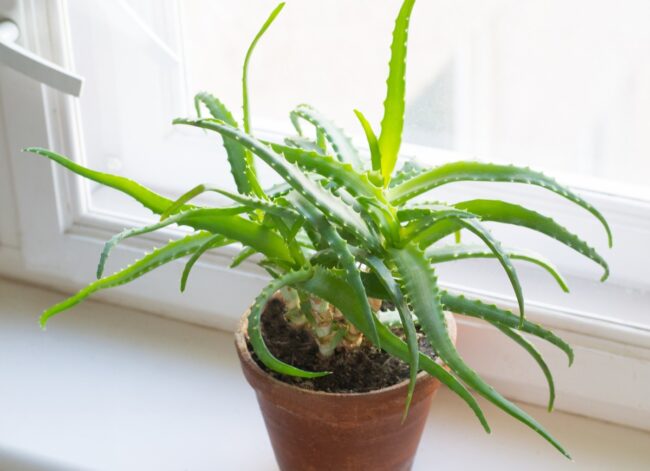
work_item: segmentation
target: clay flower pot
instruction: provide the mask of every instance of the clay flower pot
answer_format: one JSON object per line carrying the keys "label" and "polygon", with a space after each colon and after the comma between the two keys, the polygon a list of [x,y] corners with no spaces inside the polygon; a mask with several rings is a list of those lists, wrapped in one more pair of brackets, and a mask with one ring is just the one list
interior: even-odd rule
{"label": "clay flower pot", "polygon": [[[389,471],[410,470],[412,465],[434,394],[440,385],[439,381],[423,372],[419,374],[409,414],[402,424],[402,417],[408,382],[403,382],[393,386],[365,393],[334,393],[306,390],[273,378],[258,366],[247,347],[246,334],[247,314],[243,317],[235,337],[235,343],[245,377],[255,391],[266,425],[278,464],[282,471],[358,470]],[[452,315],[447,315],[451,339],[455,341],[456,325]]]}

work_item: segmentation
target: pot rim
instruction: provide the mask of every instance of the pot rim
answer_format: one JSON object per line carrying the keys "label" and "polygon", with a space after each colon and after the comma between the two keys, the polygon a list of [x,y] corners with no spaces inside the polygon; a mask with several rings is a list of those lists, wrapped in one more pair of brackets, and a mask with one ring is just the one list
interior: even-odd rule
{"label": "pot rim", "polygon": [[[407,388],[409,383],[408,379],[387,387],[364,392],[333,392],[305,389],[293,384],[287,383],[276,378],[261,368],[253,358],[247,344],[248,335],[247,330],[249,310],[247,310],[240,319],[237,330],[235,332],[235,344],[241,359],[246,362],[257,376],[263,376],[275,386],[288,388],[298,393],[322,397],[351,397],[370,396],[380,394],[384,394]],[[439,381],[436,377],[431,375],[425,371],[421,371],[417,374],[416,381],[416,387],[423,382],[428,380]],[[449,313],[445,313],[447,316],[447,323],[454,326],[450,331],[450,335],[454,344],[456,341],[456,325],[454,317]],[[438,356],[435,361],[440,365],[445,366]]]}

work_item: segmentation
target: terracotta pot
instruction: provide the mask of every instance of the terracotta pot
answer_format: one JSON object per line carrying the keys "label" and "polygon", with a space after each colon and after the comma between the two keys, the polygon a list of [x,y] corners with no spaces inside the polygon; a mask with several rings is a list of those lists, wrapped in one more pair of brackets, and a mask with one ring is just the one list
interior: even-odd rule
{"label": "terracotta pot", "polygon": [[[279,467],[282,471],[359,470],[387,471],[410,470],[412,465],[434,394],[440,385],[439,381],[424,373],[419,374],[409,414],[406,421],[402,423],[403,408],[407,390],[407,381],[379,390],[363,393],[331,393],[306,390],[275,379],[262,370],[253,359],[247,347],[246,336],[246,314],[235,336],[235,343],[246,379],[255,390]],[[456,331],[453,316],[449,316],[450,337],[455,341]]]}

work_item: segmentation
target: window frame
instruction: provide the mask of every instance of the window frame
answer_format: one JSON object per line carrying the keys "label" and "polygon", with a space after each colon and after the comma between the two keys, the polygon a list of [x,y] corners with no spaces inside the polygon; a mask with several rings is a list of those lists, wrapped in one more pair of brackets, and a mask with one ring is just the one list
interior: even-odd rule
{"label": "window frame", "polygon": [[[41,158],[21,153],[20,148],[36,145],[56,149],[80,162],[84,161],[78,104],[72,99],[3,68],[0,72],[0,106],[3,111],[5,148],[9,158],[3,163],[11,171],[0,175],[0,185],[13,191],[14,198],[0,202],[3,217],[0,226],[0,274],[42,284],[66,291],[77,289],[92,281],[98,256],[105,241],[112,235],[139,220],[127,217],[123,218],[92,208],[80,178]],[[650,327],[623,319],[602,319],[590,312],[560,305],[552,300],[547,303],[528,303],[528,317],[569,337],[585,356],[579,382],[569,379],[558,388],[558,397],[564,391],[570,398],[560,408],[644,428],[650,428],[650,394],[642,387],[626,393],[625,397],[613,397],[608,390],[599,391],[587,388],[601,380],[603,355],[606,363],[619,368],[613,374],[621,383],[629,382],[629,375],[650,370]],[[250,259],[235,270],[227,269],[236,248],[226,247],[207,254],[195,267],[185,296],[175,291],[184,262],[175,261],[133,283],[97,294],[94,298],[202,325],[230,330],[265,283],[266,275]],[[615,242],[626,248],[618,265],[630,270],[616,279],[621,286],[612,288],[622,299],[621,311],[647,308],[648,294],[639,291],[626,296],[630,288],[647,289],[650,285],[649,275],[641,268],[650,265],[650,252],[638,253],[632,248],[650,240],[650,202],[581,189],[589,199],[605,213],[614,230]],[[69,42],[65,21],[65,1],[47,2],[33,0],[24,3],[19,22],[22,31],[32,32],[24,38],[27,46],[61,64],[71,66]],[[510,397],[539,404],[544,383],[529,367],[517,380],[505,379],[477,353],[478,347],[469,343],[463,347],[468,358],[479,361],[479,369]],[[182,231],[171,229],[126,241],[114,250],[110,266],[124,266],[140,256],[145,248],[179,235]],[[523,355],[511,356],[503,341],[490,333],[489,325],[462,318],[460,328],[471,336],[485,335],[480,348],[493,351],[518,367],[529,364]],[[492,291],[480,292],[451,280],[450,288],[476,294],[505,307],[512,307],[512,300]],[[441,151],[406,145],[403,154],[435,159]],[[541,194],[523,202],[554,208],[560,197]],[[590,397],[602,405],[589,410],[578,400],[582,397]],[[584,278],[586,274],[577,268],[568,273],[569,280]],[[579,228],[590,216],[586,213],[574,220]],[[468,187],[459,183],[452,191],[462,194]],[[551,367],[563,363],[552,353]],[[631,402],[639,405],[634,414],[628,410]]]}

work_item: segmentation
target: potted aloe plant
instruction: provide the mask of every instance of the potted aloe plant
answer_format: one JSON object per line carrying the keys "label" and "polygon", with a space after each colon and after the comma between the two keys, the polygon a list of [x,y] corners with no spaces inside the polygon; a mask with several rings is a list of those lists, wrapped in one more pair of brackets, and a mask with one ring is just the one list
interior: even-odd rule
{"label": "potted aloe plant", "polygon": [[[534,335],[562,349],[571,364],[574,356],[569,345],[548,330],[525,319],[522,291],[512,259],[519,259],[542,266],[566,290],[564,281],[550,262],[530,252],[503,248],[485,227],[486,220],[518,225],[552,237],[602,266],[608,276],[607,263],[593,248],[546,216],[506,201],[480,199],[451,204],[413,200],[434,188],[460,181],[514,182],[539,186],[569,200],[593,214],[604,225],[611,247],[611,233],[603,216],[584,199],[545,175],[526,168],[469,161],[448,163],[429,169],[407,162],[395,173],[404,121],[406,48],[409,20],[415,0],[404,0],[394,27],[383,119],[378,137],[362,113],[354,110],[366,135],[371,159],[364,159],[343,132],[314,108],[302,104],[289,114],[298,134],[281,143],[261,141],[252,134],[247,89],[248,64],[256,44],[284,5],[277,6],[252,42],[245,59],[243,73],[243,117],[241,126],[222,102],[206,92],[195,96],[198,119],[177,119],[173,123],[194,126],[220,134],[238,191],[237,195],[208,184],[199,185],[173,201],[126,178],[90,170],[52,151],[38,148],[25,149],[45,157],[86,178],[125,193],[161,217],[159,223],[122,232],[109,240],[101,254],[96,281],[70,298],[44,311],[40,321],[43,328],[51,317],[79,303],[96,291],[125,284],[164,264],[189,256],[181,281],[183,291],[192,267],[206,251],[238,242],[242,247],[232,266],[255,254],[271,279],[243,317],[235,341],[245,375],[255,389],[280,467],[286,470],[327,469],[410,469],[435,388],[442,382],[468,404],[488,433],[489,427],[469,388],[538,433],[565,456],[569,454],[537,421],[493,389],[462,360],[455,347],[455,324],[450,312],[481,319],[496,327],[530,354],[543,371],[550,389],[549,410],[554,406],[553,377],[541,355],[523,334]],[[436,264],[473,257],[495,257],[509,278],[518,303],[518,314],[440,289],[436,275]],[[103,277],[104,265],[112,248],[124,239],[157,230],[173,224],[191,227],[195,232],[151,252],[119,272]],[[270,166],[286,183],[266,190],[258,180],[254,166],[257,157]],[[196,206],[190,201],[203,192],[217,192],[233,202],[223,207]],[[484,245],[444,244],[445,237],[465,230],[477,236]],[[201,118],[201,109],[207,109],[211,118]]]}

